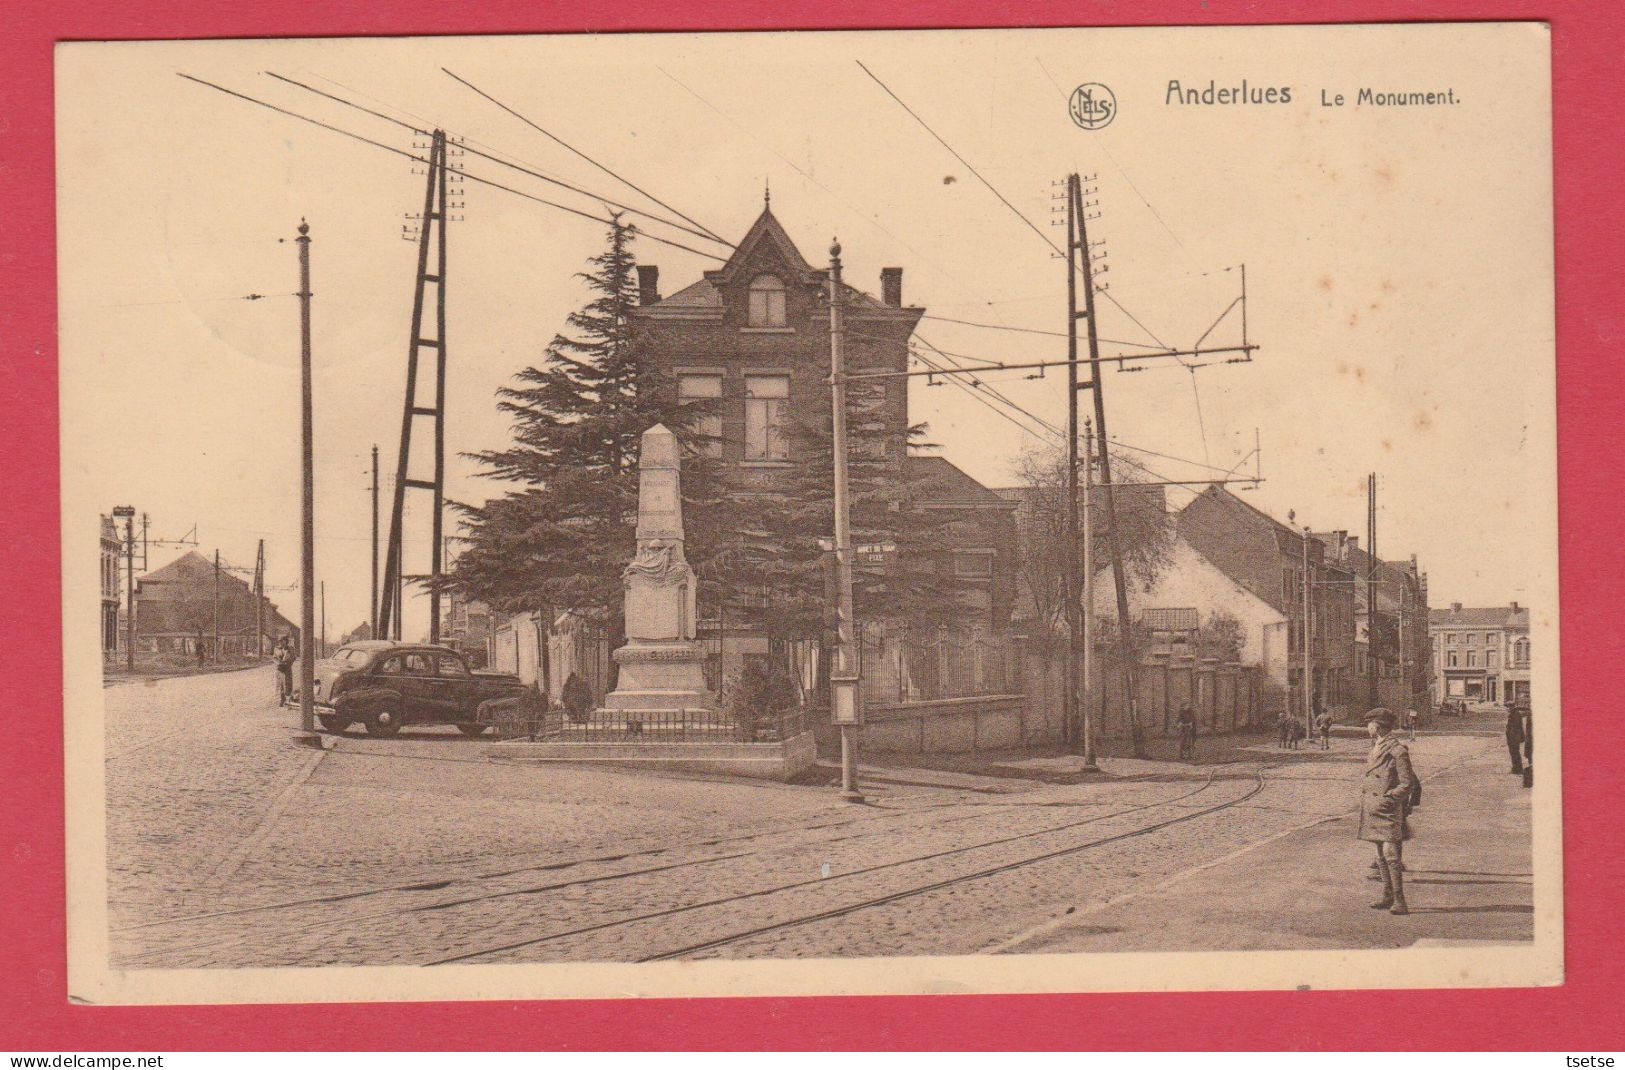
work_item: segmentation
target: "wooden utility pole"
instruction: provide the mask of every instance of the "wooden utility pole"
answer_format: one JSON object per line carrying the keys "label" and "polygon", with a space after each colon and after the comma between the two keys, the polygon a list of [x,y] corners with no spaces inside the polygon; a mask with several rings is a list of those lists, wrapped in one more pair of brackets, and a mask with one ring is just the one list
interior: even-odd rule
{"label": "wooden utility pole", "polygon": [[1120,636],[1120,656],[1126,705],[1134,757],[1145,757],[1145,740],[1137,709],[1137,653],[1128,601],[1127,586],[1109,452],[1109,441],[1105,412],[1092,264],[1093,258],[1087,236],[1087,221],[1080,178],[1074,173],[1069,183],[1069,214],[1076,222],[1076,242],[1068,254],[1079,258],[1085,302],[1081,315],[1086,319],[1091,380],[1078,388],[1092,390],[1094,399],[1094,418],[1100,465],[1100,482],[1104,489],[1108,545],[1113,571]]}
{"label": "wooden utility pole", "polygon": [[1377,567],[1376,522],[1376,476],[1374,472],[1368,475],[1368,511],[1367,552],[1368,564],[1366,581],[1367,605],[1368,681],[1368,699],[1370,707],[1376,707],[1380,702],[1379,678],[1380,670],[1378,631],[1378,609],[1376,595]]}
{"label": "wooden utility pole", "polygon": [[301,731],[304,739],[320,746],[320,738],[316,735],[313,699],[315,614],[313,408],[311,326],[310,243],[308,223],[302,219],[298,229],[300,276],[301,344],[301,454],[302,488],[300,675],[299,684]]}
{"label": "wooden utility pole", "polygon": [[319,584],[320,598],[320,652],[319,657],[325,658],[327,653],[327,625],[325,607],[325,579]]}
{"label": "wooden utility pole", "polygon": [[379,449],[375,443],[371,449],[372,465],[372,476],[371,493],[372,503],[371,574],[370,627],[369,638],[379,639],[379,494]]}
{"label": "wooden utility pole", "polygon": [[1082,705],[1083,759],[1082,772],[1098,771],[1095,750],[1095,727],[1093,715],[1093,639],[1094,617],[1093,606],[1094,574],[1092,540],[1093,443],[1091,437],[1091,420],[1084,421],[1083,439],[1085,454],[1083,461],[1083,553],[1083,590],[1081,614],[1082,628],[1082,681],[1079,698]]}
{"label": "wooden utility pole", "polygon": [[264,568],[265,564],[264,549],[264,539],[259,539],[255,570],[254,590],[255,606],[255,648],[256,656],[264,656]]}
{"label": "wooden utility pole", "polygon": [[1302,691],[1304,707],[1305,739],[1313,735],[1312,645],[1312,624],[1311,581],[1309,544],[1311,536],[1310,527],[1305,525],[1302,535],[1302,622],[1301,629]]}
{"label": "wooden utility pole", "polygon": [[830,675],[832,715],[840,730],[842,769],[842,798],[850,802],[864,802],[858,783],[856,732],[862,722],[862,703],[854,613],[848,490],[843,304],[840,252],[838,240],[830,247],[829,290],[830,322],[830,380],[832,401],[834,549],[837,584],[836,628],[837,643]]}
{"label": "wooden utility pole", "polygon": [[219,592],[220,570],[220,557],[218,547],[214,554],[213,593],[212,598],[212,632],[211,661],[218,662],[220,650]]}
{"label": "wooden utility pole", "polygon": [[1063,720],[1067,740],[1075,752],[1079,749],[1083,732],[1079,710],[1079,674],[1081,618],[1078,559],[1079,539],[1078,475],[1079,401],[1077,307],[1078,264],[1076,255],[1078,222],[1074,210],[1078,176],[1070,173],[1067,178],[1068,231],[1067,282],[1067,403],[1066,488],[1067,498],[1064,567],[1064,613],[1067,647],[1063,701]]}

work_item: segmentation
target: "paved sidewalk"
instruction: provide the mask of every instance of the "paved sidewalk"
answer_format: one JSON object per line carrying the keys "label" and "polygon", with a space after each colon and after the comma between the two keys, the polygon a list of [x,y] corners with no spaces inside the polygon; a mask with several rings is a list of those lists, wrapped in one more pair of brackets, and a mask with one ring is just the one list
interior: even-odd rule
{"label": "paved sidewalk", "polygon": [[1521,942],[1534,938],[1529,793],[1505,769],[1504,755],[1491,745],[1460,764],[1431,775],[1424,766],[1424,806],[1414,816],[1415,839],[1406,845],[1408,917],[1396,917],[1366,906],[1380,894],[1380,885],[1366,879],[1373,846],[1356,840],[1353,812],[1314,823],[1314,814],[1305,815],[1305,827],[1177,875],[1155,887],[1058,917],[996,948],[1003,953],[1341,948]]}

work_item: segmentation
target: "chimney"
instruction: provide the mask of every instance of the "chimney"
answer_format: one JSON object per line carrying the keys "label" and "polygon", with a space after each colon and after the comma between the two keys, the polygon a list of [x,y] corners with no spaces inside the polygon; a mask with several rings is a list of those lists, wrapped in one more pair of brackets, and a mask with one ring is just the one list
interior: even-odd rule
{"label": "chimney", "polygon": [[660,299],[658,288],[659,267],[655,265],[637,265],[637,271],[640,305],[649,305],[657,303]]}
{"label": "chimney", "polygon": [[1520,607],[1518,601],[1512,601],[1510,604],[1511,611],[1515,614],[1520,611]]}
{"label": "chimney", "polygon": [[902,307],[902,277],[903,269],[899,267],[887,267],[882,269],[881,274],[882,302],[886,305],[892,307]]}
{"label": "chimney", "polygon": [[1451,605],[1452,612],[1459,613],[1462,609],[1462,603],[1458,602],[1453,602]]}

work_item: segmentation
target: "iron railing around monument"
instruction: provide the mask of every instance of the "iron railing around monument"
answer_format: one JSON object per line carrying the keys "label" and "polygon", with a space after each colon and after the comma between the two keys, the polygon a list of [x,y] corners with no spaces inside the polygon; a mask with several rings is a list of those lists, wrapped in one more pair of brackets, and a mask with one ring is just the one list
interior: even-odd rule
{"label": "iron railing around monument", "polygon": [[698,743],[703,742],[780,742],[806,731],[807,718],[801,709],[742,718],[720,710],[698,709],[651,712],[598,709],[575,719],[560,707],[542,710],[539,703],[522,700],[507,700],[489,711],[501,739],[558,742]]}

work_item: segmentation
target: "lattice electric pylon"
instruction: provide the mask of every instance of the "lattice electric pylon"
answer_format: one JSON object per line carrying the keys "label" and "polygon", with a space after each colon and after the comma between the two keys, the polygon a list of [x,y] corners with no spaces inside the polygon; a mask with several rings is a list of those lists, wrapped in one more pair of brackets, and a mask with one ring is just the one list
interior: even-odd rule
{"label": "lattice electric pylon", "polygon": [[[442,573],[442,527],[444,507],[444,406],[447,360],[446,335],[446,225],[450,218],[448,150],[445,131],[435,130],[429,148],[424,212],[415,219],[416,228],[402,228],[405,235],[417,238],[418,254],[398,462],[393,494],[388,546],[380,597],[379,622],[380,634],[401,638],[404,580],[430,580],[429,642],[438,642],[440,618],[438,589],[432,584]],[[432,496],[432,528],[429,575],[403,577],[403,519],[406,490],[427,490]],[[410,469],[411,439],[417,419],[432,418],[434,440],[432,477],[415,478]],[[433,350],[436,369],[432,404],[421,404],[417,394],[420,358],[425,350]],[[434,337],[423,337],[428,286],[434,287]]]}

